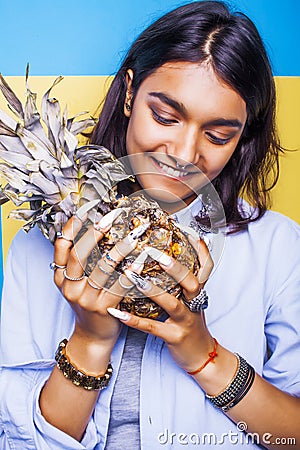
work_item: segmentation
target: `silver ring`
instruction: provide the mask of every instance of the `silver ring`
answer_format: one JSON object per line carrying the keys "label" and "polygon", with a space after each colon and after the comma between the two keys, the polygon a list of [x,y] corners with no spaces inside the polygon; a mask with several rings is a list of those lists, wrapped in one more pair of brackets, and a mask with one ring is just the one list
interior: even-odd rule
{"label": "silver ring", "polygon": [[104,256],[106,264],[111,267],[115,268],[115,266],[119,263],[113,259],[107,252]]}
{"label": "silver ring", "polygon": [[96,285],[96,283],[94,284],[88,276],[87,278],[87,283],[90,284],[88,285],[94,289],[98,290],[102,290],[102,287]]}
{"label": "silver ring", "polygon": [[128,290],[135,286],[132,282],[129,286],[124,284],[121,280],[121,276],[122,277],[126,278],[127,281],[129,281],[127,277],[125,275],[121,274],[118,279],[118,281],[120,285],[123,289]]}
{"label": "silver ring", "polygon": [[[111,276],[114,271],[114,270],[110,272],[106,271],[100,264],[100,261],[98,261],[97,264],[97,266],[101,272],[102,272],[106,275],[107,275]],[[110,267],[112,267],[111,265]]]}
{"label": "silver ring", "polygon": [[59,265],[54,262],[51,262],[49,265],[50,269],[56,271],[54,270],[61,269],[66,269],[66,265]]}
{"label": "silver ring", "polygon": [[63,274],[66,279],[70,281],[80,281],[85,278],[85,273],[83,273],[83,275],[79,277],[71,277],[67,274],[66,269],[64,269]]}
{"label": "silver ring", "polygon": [[191,300],[189,301],[183,296],[182,300],[183,302],[188,308],[191,312],[196,313],[200,313],[200,312],[208,307],[208,296],[205,290],[201,289],[198,295]]}
{"label": "silver ring", "polygon": [[74,243],[73,239],[70,239],[65,236],[61,231],[57,231],[56,234],[56,238],[59,239],[63,239],[67,241],[72,243],[72,244]]}

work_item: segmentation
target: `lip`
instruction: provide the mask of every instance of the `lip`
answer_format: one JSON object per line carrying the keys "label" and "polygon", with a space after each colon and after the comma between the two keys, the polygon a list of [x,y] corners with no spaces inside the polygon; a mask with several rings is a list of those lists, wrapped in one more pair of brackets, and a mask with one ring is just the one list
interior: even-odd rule
{"label": "lip", "polygon": [[184,174],[176,176],[175,176],[168,173],[162,168],[160,164],[162,164],[165,166],[169,167],[175,171],[179,172],[180,173],[181,171],[175,168],[156,159],[155,159],[152,155],[151,160],[156,169],[163,175],[171,179],[178,181],[186,180],[190,178],[197,173],[195,172],[181,172]]}

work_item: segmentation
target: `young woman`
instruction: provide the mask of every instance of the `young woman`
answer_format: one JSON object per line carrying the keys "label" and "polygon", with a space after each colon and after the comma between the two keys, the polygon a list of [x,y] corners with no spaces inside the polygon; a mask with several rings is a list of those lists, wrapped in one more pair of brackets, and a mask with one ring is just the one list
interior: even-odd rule
{"label": "young woman", "polygon": [[[210,180],[222,201],[227,221],[224,251],[212,272],[212,259],[203,240],[190,239],[197,250],[201,267],[196,277],[175,260],[159,255],[160,266],[179,281],[183,289],[185,301],[179,300],[139,276],[139,265],[133,265],[110,290],[102,289],[108,279],[107,262],[100,261],[89,277],[83,277],[82,267],[94,245],[111,226],[114,213],[104,217],[97,228],[88,230],[74,246],[72,241],[81,229],[82,222],[75,215],[63,229],[63,238],[56,241],[54,250],[37,228],[26,235],[20,232],[13,242],[7,261],[2,314],[1,428],[0,441],[2,449],[125,449],[193,448],[198,445],[222,445],[226,448],[286,446],[286,442],[297,443],[292,448],[300,448],[300,400],[299,353],[300,275],[299,226],[280,214],[267,211],[267,190],[272,172],[276,181],[279,146],[275,131],[275,90],[268,58],[255,26],[243,14],[231,14],[223,3],[216,2],[194,2],[172,11],[151,25],[133,44],[110,88],[92,142],[108,147],[117,157],[129,155],[136,164],[136,189],[150,189],[156,199],[167,205],[179,222],[186,222],[199,214],[202,195],[196,196],[193,187],[202,187],[199,170]],[[168,319],[156,321],[119,312],[119,300],[133,284],[165,309]],[[135,240],[129,236],[109,251],[110,266],[117,263],[135,247]],[[66,379],[61,371],[63,365],[83,370],[89,391],[76,384],[76,369]],[[59,365],[54,362],[55,350],[64,337],[68,339],[57,351]],[[182,199],[187,206],[179,211],[175,199]],[[48,267],[52,260],[55,264],[54,281]],[[99,379],[96,391],[93,377],[100,374],[108,377]],[[253,207],[238,199],[242,191]],[[210,302],[207,312],[203,310],[207,301],[204,285]],[[38,250],[39,258],[30,258]]]}

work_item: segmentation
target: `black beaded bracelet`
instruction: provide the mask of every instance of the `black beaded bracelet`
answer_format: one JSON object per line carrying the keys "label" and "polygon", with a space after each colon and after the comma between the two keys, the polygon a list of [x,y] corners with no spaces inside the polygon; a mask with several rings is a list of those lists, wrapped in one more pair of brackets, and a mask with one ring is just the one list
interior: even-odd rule
{"label": "black beaded bracelet", "polygon": [[249,372],[247,380],[244,386],[242,386],[240,390],[232,402],[231,402],[227,405],[221,408],[225,412],[227,411],[240,402],[245,396],[248,392],[252,385],[254,381],[255,376],[255,372],[252,366],[249,365]]}
{"label": "black beaded bracelet", "polygon": [[255,376],[255,372],[252,366],[248,364],[246,360],[240,356],[241,355],[236,354],[238,361],[238,367],[235,375],[229,386],[224,389],[219,395],[213,396],[206,394],[206,397],[216,408],[221,409],[225,412],[234,406],[242,400],[252,386]]}
{"label": "black beaded bracelet", "polygon": [[107,387],[111,378],[113,371],[112,364],[111,366],[110,362],[104,375],[94,376],[89,375],[82,371],[72,364],[66,354],[66,346],[68,342],[66,338],[60,342],[55,354],[55,358],[57,365],[58,369],[62,371],[63,375],[73,383],[74,385],[79,386],[87,390],[101,390]]}

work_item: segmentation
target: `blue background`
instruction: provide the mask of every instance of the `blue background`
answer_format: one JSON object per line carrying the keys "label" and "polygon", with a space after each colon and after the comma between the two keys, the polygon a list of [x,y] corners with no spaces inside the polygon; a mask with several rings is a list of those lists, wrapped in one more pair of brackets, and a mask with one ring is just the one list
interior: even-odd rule
{"label": "blue background", "polygon": [[[31,66],[31,75],[106,75],[114,73],[126,50],[134,38],[148,24],[165,12],[187,2],[170,0],[90,0],[86,2],[75,0],[55,0],[44,2],[37,0],[0,0],[1,10],[0,45],[0,71],[5,75],[23,75],[28,61]],[[254,21],[262,35],[273,63],[274,74],[284,76],[300,76],[300,61],[299,54],[300,32],[299,22],[300,0],[232,0],[227,3],[237,10],[243,11]]]}

